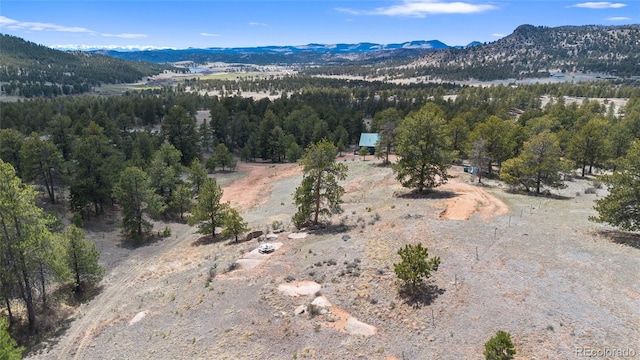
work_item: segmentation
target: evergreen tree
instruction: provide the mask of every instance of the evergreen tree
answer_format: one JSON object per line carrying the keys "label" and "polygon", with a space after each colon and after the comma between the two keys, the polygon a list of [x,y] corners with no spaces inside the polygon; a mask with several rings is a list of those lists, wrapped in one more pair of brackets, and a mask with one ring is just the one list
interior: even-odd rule
{"label": "evergreen tree", "polygon": [[582,169],[582,175],[584,178],[587,165],[589,166],[588,173],[592,174],[592,168],[605,158],[607,131],[609,124],[604,118],[595,118],[590,120],[575,133],[570,143],[569,155]]}
{"label": "evergreen tree", "polygon": [[196,128],[196,120],[188,114],[185,108],[179,105],[175,105],[169,108],[168,114],[164,117],[162,125],[162,131],[164,136],[176,149],[180,151],[182,164],[188,164],[200,155],[199,140],[199,134]]}
{"label": "evergreen tree", "polygon": [[516,353],[515,348],[511,340],[510,334],[501,330],[496,333],[497,334],[485,343],[485,349],[484,354],[486,360],[511,360]]}
{"label": "evergreen tree", "polygon": [[217,145],[212,156],[215,159],[216,165],[221,167],[224,172],[226,166],[230,169],[235,169],[235,160],[233,159],[233,155],[225,145],[221,143]]}
{"label": "evergreen tree", "polygon": [[[33,334],[36,330],[36,313],[37,279],[42,272],[43,261],[54,261],[58,258],[53,253],[51,257],[45,256],[46,252],[53,237],[48,228],[51,221],[36,204],[36,190],[31,186],[24,185],[17,176],[13,167],[0,159],[0,226],[3,230],[0,234],[0,241],[3,245],[0,251],[0,262],[2,277],[2,287],[9,286],[5,292],[19,297],[26,309],[29,331]],[[50,264],[51,268],[56,268],[55,264]]]}
{"label": "evergreen tree", "polygon": [[235,237],[235,242],[239,241],[238,240],[238,236],[241,234],[249,231],[248,224],[249,223],[245,222],[237,210],[230,207],[225,215],[223,224],[224,226],[222,233],[223,236],[231,236]]}
{"label": "evergreen tree", "polygon": [[229,203],[220,203],[223,193],[221,188],[213,178],[207,178],[204,182],[202,187],[198,195],[198,200],[193,209],[192,214],[188,219],[190,225],[197,225],[200,233],[206,235],[211,235],[211,239],[215,239],[216,227],[222,225],[229,207]]}
{"label": "evergreen tree", "polygon": [[128,167],[121,172],[119,181],[114,190],[114,194],[116,201],[120,206],[122,215],[121,226],[124,233],[131,239],[138,242],[143,241],[145,234],[152,230],[152,225],[149,221],[145,219],[145,214],[156,212],[149,205],[159,203],[160,199],[154,199],[154,197],[159,197],[150,187],[147,175],[144,171],[136,167]]}
{"label": "evergreen tree", "polygon": [[11,164],[18,174],[22,174],[21,157],[20,151],[24,140],[24,135],[15,129],[0,129],[0,159]]}
{"label": "evergreen tree", "polygon": [[442,117],[442,111],[435,105],[429,104],[418,111],[407,116],[400,124],[397,130],[396,141],[396,152],[400,158],[392,167],[398,180],[405,187],[414,188],[421,192],[438,186],[448,179],[447,171],[451,162],[448,140],[444,132],[444,121]]}
{"label": "evergreen tree", "polygon": [[93,205],[95,214],[98,215],[102,213],[104,205],[111,202],[112,191],[123,162],[121,154],[110,144],[101,127],[92,122],[83,130],[82,135],[75,143],[73,154],[72,178],[70,187],[71,205],[72,210],[81,212],[85,210],[88,205]]}
{"label": "evergreen tree", "polygon": [[500,172],[500,178],[508,184],[513,186],[518,185],[522,185],[528,192],[530,188],[535,189],[536,193],[540,193],[542,185],[554,188],[563,188],[564,184],[561,178],[561,174],[563,169],[561,158],[561,152],[558,141],[555,135],[547,132],[544,132],[535,136],[530,141],[525,142],[523,151],[518,157],[510,159],[504,162]]}
{"label": "evergreen tree", "polygon": [[298,161],[302,155],[302,150],[299,145],[295,142],[291,142],[287,149],[286,154],[287,160],[292,163],[294,163]]}
{"label": "evergreen tree", "polygon": [[422,247],[422,244],[419,243],[415,245],[407,244],[405,247],[398,250],[398,254],[401,258],[401,262],[393,265],[397,277],[402,281],[403,288],[413,295],[415,295],[423,281],[431,276],[431,272],[437,271],[440,263],[440,257],[435,257],[429,258],[427,248]]}
{"label": "evergreen tree", "polygon": [[85,239],[85,233],[80,229],[73,225],[69,225],[61,235],[64,244],[66,248],[66,262],[73,276],[76,294],[81,291],[83,281],[94,284],[100,281],[104,273],[104,268],[99,265],[99,253],[96,248],[95,244]]}
{"label": "evergreen tree", "polygon": [[594,208],[598,213],[598,217],[591,217],[590,220],[603,223],[607,223],[620,228],[625,231],[636,231],[640,230],[640,140],[636,140],[631,147],[626,155],[618,164],[618,169],[612,174],[599,177],[600,180],[608,186],[609,194],[603,198],[595,200],[596,204]]}
{"label": "evergreen tree", "polygon": [[487,162],[485,171],[489,174],[493,174],[493,164],[501,165],[501,162],[511,157],[514,147],[512,140],[509,136],[513,124],[509,121],[501,119],[496,116],[490,116],[486,121],[476,125],[470,136],[472,143],[477,144],[481,143],[484,144],[483,152],[486,156]]}
{"label": "evergreen tree", "polygon": [[8,328],[8,323],[4,318],[0,318],[0,359],[5,360],[18,360],[22,359],[22,355],[25,349],[21,346],[18,346],[17,342],[13,339],[9,333]]}
{"label": "evergreen tree", "polygon": [[190,187],[185,184],[179,184],[176,190],[175,195],[170,205],[174,212],[178,213],[181,221],[184,219],[184,213],[190,211],[193,203],[192,200],[192,191]]}
{"label": "evergreen tree", "polygon": [[181,153],[172,145],[164,142],[161,147],[155,154],[151,164],[148,170],[148,177],[151,189],[162,198],[164,215],[172,215],[172,209],[171,205],[174,199],[178,185],[182,183],[181,177],[182,167],[180,163]]}
{"label": "evergreen tree", "polygon": [[191,185],[193,193],[196,194],[199,192],[202,185],[207,176],[207,171],[198,158],[194,159],[189,168],[189,172],[188,179]]}
{"label": "evergreen tree", "polygon": [[301,161],[303,168],[303,179],[301,184],[296,190],[294,196],[294,202],[299,209],[293,218],[295,224],[299,228],[310,222],[316,226],[321,215],[327,217],[334,214],[343,212],[341,206],[344,189],[338,184],[338,180],[344,180],[348,169],[346,165],[336,162],[337,148],[331,143],[325,139],[317,143],[312,144],[306,149]]}
{"label": "evergreen tree", "polygon": [[21,155],[23,166],[24,180],[29,181],[40,179],[43,181],[51,203],[56,203],[55,190],[55,184],[61,180],[63,169],[63,160],[62,153],[51,141],[41,140],[37,133],[32,133],[30,137],[23,142],[21,150]]}

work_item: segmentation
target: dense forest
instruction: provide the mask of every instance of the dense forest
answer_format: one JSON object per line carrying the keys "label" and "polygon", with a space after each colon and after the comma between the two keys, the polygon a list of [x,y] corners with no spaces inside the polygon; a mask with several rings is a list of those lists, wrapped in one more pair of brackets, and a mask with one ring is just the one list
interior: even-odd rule
{"label": "dense forest", "polygon": [[29,42],[17,37],[2,34],[0,38],[0,81],[4,94],[27,97],[67,95],[86,93],[92,88],[101,84],[128,83],[134,82],[148,76],[160,73],[166,70],[179,71],[176,67],[145,62],[126,61],[101,55],[78,52],[63,52]]}
{"label": "dense forest", "polygon": [[[120,96],[104,97],[87,96],[32,100],[0,104],[0,157],[12,164],[21,176],[28,173],[22,147],[33,134],[42,141],[52,143],[61,155],[58,184],[64,183],[70,186],[73,210],[85,216],[101,214],[101,208],[112,203],[110,187],[123,166],[133,164],[146,169],[163,142],[167,141],[181,153],[180,163],[187,166],[221,144],[245,161],[296,161],[301,149],[324,138],[329,139],[342,152],[357,142],[362,131],[382,131],[390,119],[399,120],[428,103],[436,104],[444,113],[453,149],[461,160],[470,159],[475,139],[494,137],[495,144],[487,145],[492,163],[497,166],[520,153],[524,143],[536,134],[547,131],[558,137],[563,156],[580,166],[613,168],[616,159],[623,156],[632,139],[640,137],[640,119],[637,106],[638,88],[605,82],[587,84],[500,86],[486,88],[446,86],[393,86],[386,83],[291,77],[244,83],[236,81],[195,81],[180,86],[202,89],[225,89],[229,92],[250,88],[254,91],[278,88],[283,94],[274,100],[246,98],[239,96],[199,95],[180,87],[132,92]],[[80,172],[81,161],[101,161],[101,166],[114,167],[104,171],[106,179],[95,179],[96,183],[83,189],[75,186],[73,178],[87,180]],[[580,104],[563,102],[565,96],[612,98],[617,97],[631,98],[625,109],[586,100]],[[579,150],[576,142],[585,126],[597,125],[598,147]],[[549,95],[552,100],[542,107],[541,95]],[[196,122],[197,112],[209,115]],[[93,152],[96,159],[83,159]],[[366,118],[371,125],[369,129],[364,126]]]}

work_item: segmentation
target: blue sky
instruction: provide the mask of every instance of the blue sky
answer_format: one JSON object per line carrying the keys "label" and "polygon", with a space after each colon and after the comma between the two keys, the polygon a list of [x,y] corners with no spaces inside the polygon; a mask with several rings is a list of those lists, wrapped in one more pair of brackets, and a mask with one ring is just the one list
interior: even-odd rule
{"label": "blue sky", "polygon": [[472,41],[491,42],[509,34],[519,25],[526,24],[550,26],[595,24],[608,25],[640,23],[640,0],[601,1],[515,0],[508,1],[482,0],[403,0],[396,1],[252,0],[229,1],[215,0],[186,1],[160,0],[127,1],[123,0],[102,1],[98,0],[53,1],[1,0],[0,5],[0,32],[17,36],[46,46],[73,45],[111,47],[164,47],[177,48],[200,47],[243,47],[247,46],[323,44],[370,42],[386,44],[417,40],[439,40],[449,45],[465,45]]}

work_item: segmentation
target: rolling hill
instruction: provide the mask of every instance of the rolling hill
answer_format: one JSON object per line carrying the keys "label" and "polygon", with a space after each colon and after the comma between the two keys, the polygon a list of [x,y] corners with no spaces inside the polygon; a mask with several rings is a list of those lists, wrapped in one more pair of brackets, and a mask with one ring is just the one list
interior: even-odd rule
{"label": "rolling hill", "polygon": [[0,80],[4,93],[8,95],[17,95],[26,97],[41,96],[52,96],[64,94],[77,94],[89,91],[91,87],[106,84],[134,82],[146,76],[160,73],[165,70],[171,69],[179,70],[170,66],[144,62],[136,62],[117,59],[98,54],[94,54],[82,52],[67,52],[56,50],[9,35],[0,35]]}

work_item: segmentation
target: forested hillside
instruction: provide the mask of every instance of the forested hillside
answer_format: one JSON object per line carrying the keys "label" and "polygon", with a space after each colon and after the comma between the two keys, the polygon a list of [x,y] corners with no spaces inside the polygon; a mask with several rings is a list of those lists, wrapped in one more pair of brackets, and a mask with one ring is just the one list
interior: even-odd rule
{"label": "forested hillside", "polygon": [[587,26],[537,27],[530,25],[521,25],[511,35],[489,44],[463,49],[452,49],[432,54],[428,54],[414,63],[421,68],[417,73],[432,74],[448,79],[470,77],[482,80],[488,79],[539,75],[557,71],[566,72],[576,71],[587,72],[599,72],[607,74],[627,77],[640,75],[640,25],[616,26]]}
{"label": "forested hillside", "polygon": [[305,72],[309,74],[343,74],[363,76],[386,76],[390,78],[425,77],[438,78],[446,81],[475,79],[483,81],[499,79],[542,77],[548,76],[552,73],[583,72],[597,72],[612,76],[627,77],[640,76],[640,25],[610,26],[584,26],[538,27],[530,25],[521,25],[511,34],[497,41],[469,47],[444,49],[427,53],[406,65],[402,64],[391,64],[369,67],[364,67],[357,63],[351,66],[311,68]]}
{"label": "forested hillside", "polygon": [[94,86],[105,84],[134,82],[146,76],[157,74],[167,70],[178,70],[170,66],[141,62],[126,61],[101,55],[78,52],[63,52],[30,42],[17,37],[2,34],[0,38],[0,81],[4,93],[8,95],[14,95],[27,97],[78,94],[87,92]]}

